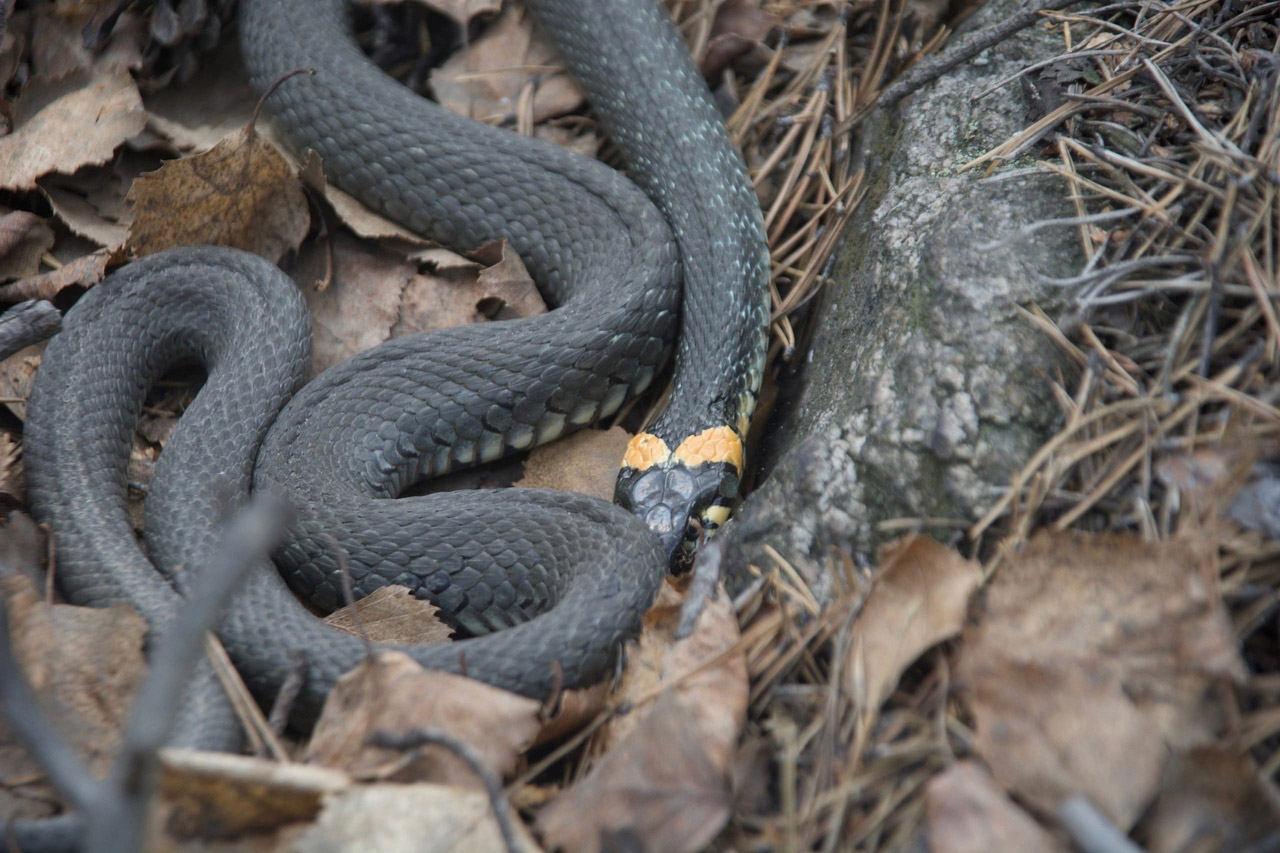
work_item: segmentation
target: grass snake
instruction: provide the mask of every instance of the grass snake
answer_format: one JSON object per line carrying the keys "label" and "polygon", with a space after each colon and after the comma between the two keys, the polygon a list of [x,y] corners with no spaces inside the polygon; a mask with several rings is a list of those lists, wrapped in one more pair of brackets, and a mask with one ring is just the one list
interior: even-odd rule
{"label": "grass snake", "polygon": [[[436,601],[448,621],[478,636],[455,644],[404,649],[428,667],[457,671],[533,697],[595,681],[608,672],[622,640],[634,634],[670,559],[685,546],[691,517],[710,528],[724,521],[741,472],[743,438],[762,370],[768,313],[768,261],[758,204],[738,154],[676,29],[655,0],[529,0],[627,160],[635,184],[603,165],[559,148],[453,115],[393,82],[363,56],[349,33],[342,0],[241,0],[240,27],[244,62],[259,91],[292,69],[311,65],[317,73],[288,78],[266,101],[294,151],[316,150],[330,179],[374,209],[431,239],[463,249],[505,236],[519,252],[555,310],[542,316],[394,339],[306,381],[310,326],[296,286],[266,261],[228,249],[192,248],[161,253],[127,265],[82,297],[47,350],[31,397],[25,447],[32,510],[57,536],[57,583],[78,604],[132,603],[158,632],[167,626],[226,515],[254,488],[284,490],[299,517],[273,566],[255,568],[217,632],[253,691],[267,701],[300,660],[306,672],[294,722],[311,722],[335,680],[365,655],[361,641],[323,626],[288,588],[326,609],[339,603],[339,550],[346,555],[357,596],[394,582]],[[615,410],[654,381],[674,345],[677,375],[668,408],[628,449],[614,505],[571,494],[519,489],[397,497],[416,481],[547,441]],[[176,362],[203,364],[208,378],[160,457],[146,506],[145,555],[136,542],[126,508],[126,466],[135,422],[149,386]],[[237,726],[206,665],[194,674],[179,718],[180,744],[234,749]]]}

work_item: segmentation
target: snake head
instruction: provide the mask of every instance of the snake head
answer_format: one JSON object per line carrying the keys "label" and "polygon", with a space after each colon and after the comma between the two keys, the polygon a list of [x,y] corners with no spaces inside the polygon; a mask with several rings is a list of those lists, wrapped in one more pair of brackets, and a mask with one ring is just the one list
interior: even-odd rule
{"label": "snake head", "polygon": [[659,539],[670,566],[677,570],[690,564],[701,536],[713,534],[728,518],[731,504],[737,494],[742,461],[741,442],[728,427],[717,427],[687,438],[672,453],[663,440],[649,433],[640,433],[630,443],[615,487],[615,502],[640,518]]}

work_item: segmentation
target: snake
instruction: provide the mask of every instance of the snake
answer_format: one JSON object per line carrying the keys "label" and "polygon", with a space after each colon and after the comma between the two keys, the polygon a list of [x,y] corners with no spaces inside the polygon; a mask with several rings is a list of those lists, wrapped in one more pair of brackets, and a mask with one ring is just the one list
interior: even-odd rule
{"label": "snake", "polygon": [[[373,210],[429,239],[462,251],[504,238],[520,256],[553,310],[542,315],[411,335],[385,342],[309,379],[309,321],[297,286],[274,265],[242,251],[211,247],[174,248],[126,264],[82,295],[45,351],[30,399],[23,443],[31,508],[57,540],[57,586],[76,605],[132,604],[156,637],[170,629],[228,514],[255,490],[284,494],[296,511],[272,564],[254,566],[216,631],[250,690],[270,703],[288,676],[302,674],[291,721],[310,726],[338,678],[366,657],[364,642],[323,624],[310,609],[329,610],[345,602],[344,575],[357,598],[391,583],[407,587],[468,638],[449,644],[396,646],[428,668],[460,673],[533,698],[597,682],[612,670],[671,564],[687,558],[696,537],[725,523],[744,469],[743,445],[762,375],[769,318],[769,263],[760,207],[740,155],[676,27],[656,0],[527,0],[627,163],[627,174],[554,145],[453,114],[389,78],[358,49],[343,0],[241,0],[238,26],[246,71],[295,155],[317,154],[329,180]],[[422,481],[539,445],[612,414],[654,384],[674,352],[675,367],[667,407],[627,445],[612,504],[572,493],[525,489],[403,495]],[[129,447],[149,387],[177,364],[201,365],[208,376],[160,455],[146,500],[143,549],[127,511]],[[175,744],[235,750],[238,727],[206,661],[184,693]]]}

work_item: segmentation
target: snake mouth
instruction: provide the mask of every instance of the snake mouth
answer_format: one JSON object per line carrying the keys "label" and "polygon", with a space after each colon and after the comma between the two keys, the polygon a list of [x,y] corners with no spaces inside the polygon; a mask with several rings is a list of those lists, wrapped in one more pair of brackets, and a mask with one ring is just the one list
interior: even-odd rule
{"label": "snake mouth", "polygon": [[677,463],[638,469],[625,466],[619,475],[615,492],[615,502],[641,519],[660,542],[669,567],[676,572],[691,565],[698,544],[703,537],[710,534],[727,520],[729,513],[728,504],[738,490],[738,475],[721,464],[706,463],[692,467]]}

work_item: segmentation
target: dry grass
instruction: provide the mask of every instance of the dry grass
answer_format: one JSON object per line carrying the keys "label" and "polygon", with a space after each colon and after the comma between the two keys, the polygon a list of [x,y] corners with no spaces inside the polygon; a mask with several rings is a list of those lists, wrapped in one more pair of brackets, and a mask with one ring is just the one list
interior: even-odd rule
{"label": "dry grass", "polygon": [[[1026,129],[968,165],[991,169],[1014,157],[1041,156],[1040,167],[1059,176],[1076,211],[1081,255],[1079,274],[1055,283],[1074,296],[1076,311],[1055,319],[1028,305],[1025,317],[1061,348],[1072,368],[1054,379],[1061,429],[1023,466],[999,501],[970,529],[971,546],[992,572],[1036,530],[1046,527],[1122,531],[1153,541],[1222,513],[1222,490],[1239,483],[1253,460],[1273,450],[1280,435],[1280,318],[1280,205],[1280,84],[1278,1],[1230,7],[1216,0],[1161,3],[1117,2],[1089,12],[1046,12],[1044,23],[1063,37],[1063,55],[1023,73],[1056,72],[1065,100]],[[937,649],[916,665],[882,709],[858,708],[840,688],[840,668],[866,583],[848,559],[845,596],[814,617],[812,595],[784,572],[774,573],[739,606],[752,679],[752,720],[741,750],[738,807],[722,841],[735,849],[896,849],[908,846],[923,826],[923,784],[969,748],[970,730],[950,695],[949,657]],[[805,50],[810,63],[782,76],[780,54],[746,94],[732,123],[760,185],[774,176],[764,195],[776,281],[773,354],[783,354],[797,339],[791,323],[826,277],[837,231],[858,200],[864,177],[848,163],[849,140],[830,131],[852,125],[913,47],[904,40],[902,7],[850,3]],[[1254,676],[1240,691],[1243,739],[1268,779],[1280,777],[1280,654],[1275,631],[1280,590],[1280,545],[1262,533],[1229,527],[1221,538],[1221,591]],[[777,11],[794,13],[800,4],[774,4]]]}

